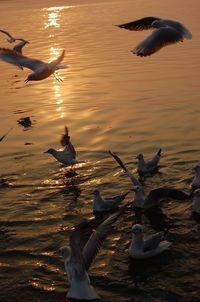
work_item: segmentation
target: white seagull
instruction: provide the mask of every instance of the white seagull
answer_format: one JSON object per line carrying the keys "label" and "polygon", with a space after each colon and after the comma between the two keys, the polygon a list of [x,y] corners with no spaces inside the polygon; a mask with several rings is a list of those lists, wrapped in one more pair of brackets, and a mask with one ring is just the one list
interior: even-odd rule
{"label": "white seagull", "polygon": [[81,161],[78,161],[76,158],[76,152],[74,147],[70,140],[69,132],[68,127],[65,126],[65,133],[66,134],[62,135],[61,140],[60,142],[63,147],[66,147],[62,150],[56,150],[53,148],[51,148],[44,152],[45,153],[49,153],[61,163],[65,165],[72,165],[77,163],[81,163]]}
{"label": "white seagull", "polygon": [[196,214],[200,214],[200,189],[196,189],[193,193],[194,195],[194,199],[192,207],[193,205],[193,212],[198,213]]}
{"label": "white seagull", "polygon": [[139,56],[147,56],[151,55],[161,49],[162,47],[179,42],[183,42],[184,39],[192,39],[192,34],[184,25],[179,22],[172,20],[163,19],[155,17],[144,17],[144,18],[131,22],[123,24],[117,25],[118,27],[130,30],[139,31],[147,29],[155,29],[150,36],[149,36],[138,45],[132,52]]}
{"label": "white seagull", "polygon": [[120,204],[126,197],[129,193],[130,192],[112,197],[103,198],[100,192],[96,187],[93,191],[94,196],[93,201],[93,211],[96,212],[104,212],[113,210],[117,209]]}
{"label": "white seagull", "polygon": [[195,172],[195,176],[192,182],[192,187],[195,188],[200,188],[200,164],[196,164],[193,169]]}
{"label": "white seagull", "polygon": [[108,234],[112,229],[112,225],[120,214],[116,213],[109,217],[99,225],[95,231],[94,230],[88,240],[84,245],[82,241],[84,236],[84,229],[82,233],[78,228],[73,231],[70,237],[70,246],[65,246],[59,249],[61,253],[64,258],[65,265],[65,269],[67,273],[70,285],[70,287],[66,297],[71,299],[84,300],[91,300],[100,299],[92,286],[91,287],[88,271],[92,262],[95,258],[105,239]]}
{"label": "white seagull", "polygon": [[23,69],[23,67],[25,67],[32,70],[34,72],[30,74],[29,74],[25,82],[32,81],[38,81],[46,78],[53,74],[58,81],[60,79],[56,77],[54,73],[56,70],[66,68],[67,66],[63,64],[60,64],[64,57],[65,53],[64,49],[60,56],[55,60],[49,63],[46,63],[42,61],[24,56],[18,52],[17,52],[13,50],[2,48],[0,48],[0,59],[8,63],[15,65],[20,68]]}
{"label": "white seagull", "polygon": [[159,206],[160,202],[163,198],[170,198],[178,200],[186,200],[192,198],[191,194],[185,193],[184,191],[176,189],[170,188],[159,188],[151,190],[147,196],[146,196],[141,184],[140,183],[131,172],[128,168],[116,154],[110,151],[109,152],[112,157],[113,157],[126,173],[129,177],[130,178],[133,185],[133,191],[135,192],[135,196],[133,202],[133,207],[141,208],[143,209],[147,209],[152,207]]}
{"label": "white seagull", "polygon": [[142,153],[138,154],[136,157],[138,160],[138,168],[137,168],[139,173],[149,173],[155,171],[161,158],[161,149],[159,149],[159,150],[156,154],[152,159],[148,160],[145,161],[144,157]]}
{"label": "white seagull", "polygon": [[128,250],[129,255],[134,259],[144,259],[152,257],[161,253],[169,249],[169,248],[171,244],[168,240],[164,240],[165,234],[167,232],[161,232],[151,235],[150,235],[145,238],[143,234],[143,229],[142,225],[138,224],[134,224],[136,225],[133,225],[132,230],[133,234],[132,239],[130,246]]}

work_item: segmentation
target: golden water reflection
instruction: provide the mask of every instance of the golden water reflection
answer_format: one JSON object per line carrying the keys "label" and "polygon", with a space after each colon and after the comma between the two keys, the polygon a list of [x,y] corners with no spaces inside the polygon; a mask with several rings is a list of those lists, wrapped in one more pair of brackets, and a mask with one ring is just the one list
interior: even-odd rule
{"label": "golden water reflection", "polygon": [[43,10],[45,10],[44,18],[47,19],[44,24],[44,28],[47,29],[48,27],[52,27],[59,28],[60,26],[61,12],[62,10],[70,8],[70,6],[66,6],[62,7],[51,7]]}

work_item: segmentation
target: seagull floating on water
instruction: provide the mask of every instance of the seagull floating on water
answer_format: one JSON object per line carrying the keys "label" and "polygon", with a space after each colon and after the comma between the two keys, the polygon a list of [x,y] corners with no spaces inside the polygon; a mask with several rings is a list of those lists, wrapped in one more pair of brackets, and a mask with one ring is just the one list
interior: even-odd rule
{"label": "seagull floating on water", "polygon": [[147,29],[155,29],[150,36],[149,36],[138,45],[132,52],[139,56],[148,56],[153,54],[158,51],[165,46],[179,42],[183,42],[184,39],[192,39],[192,34],[184,25],[179,22],[172,20],[163,19],[155,17],[144,17],[144,18],[131,22],[123,24],[118,25],[118,27],[130,30],[139,31]]}
{"label": "seagull floating on water", "polygon": [[53,73],[57,70],[60,69],[67,68],[67,66],[63,64],[60,64],[64,57],[65,53],[64,49],[60,56],[55,60],[49,63],[46,63],[42,61],[24,56],[18,52],[17,52],[13,50],[2,48],[0,48],[0,59],[6,62],[17,66],[22,69],[25,67],[32,70],[34,72],[30,74],[29,74],[25,82],[32,81],[38,81],[46,78],[53,74],[57,80],[61,80]]}
{"label": "seagull floating on water", "polygon": [[193,205],[193,212],[198,213],[196,214],[200,214],[200,189],[196,189],[193,193],[194,195],[194,199],[192,207]]}
{"label": "seagull floating on water", "polygon": [[60,162],[65,165],[72,165],[77,163],[81,163],[81,161],[78,161],[76,158],[76,152],[74,147],[70,140],[69,132],[68,127],[65,127],[65,134],[61,137],[61,141],[60,142],[63,147],[66,147],[62,150],[56,150],[52,148],[51,148],[44,152],[44,153],[48,153],[50,154]]}
{"label": "seagull floating on water", "polygon": [[83,245],[84,229],[83,231],[77,228],[75,228],[70,237],[70,246],[65,246],[60,249],[65,262],[65,269],[67,273],[70,285],[70,287],[66,297],[70,299],[85,300],[96,300],[94,299],[101,300],[90,283],[90,279],[88,273],[88,271],[92,262],[95,258],[108,233],[112,230],[112,225],[120,214],[116,213],[109,217],[99,225],[95,231],[93,231],[87,242]]}
{"label": "seagull floating on water", "polygon": [[117,209],[120,204],[126,197],[129,193],[130,192],[112,197],[103,198],[100,192],[96,187],[93,191],[94,196],[93,201],[93,208],[94,212],[104,212],[113,210]]}
{"label": "seagull floating on water", "polygon": [[166,233],[167,232],[161,232],[151,235],[147,236],[149,237],[144,238],[142,225],[138,224],[135,224],[132,228],[133,235],[131,244],[128,250],[129,255],[134,259],[144,259],[152,257],[161,253],[169,249],[169,248],[171,244],[168,240],[164,240]]}
{"label": "seagull floating on water", "polygon": [[192,182],[192,186],[195,190],[195,188],[200,188],[200,164],[196,164],[193,169],[195,172],[195,176]]}
{"label": "seagull floating on water", "polygon": [[157,167],[161,157],[161,153],[162,149],[159,149],[159,150],[155,156],[150,160],[145,161],[144,157],[142,153],[138,154],[136,157],[138,160],[138,172],[141,173],[149,173],[155,171]]}
{"label": "seagull floating on water", "polygon": [[178,189],[168,188],[159,188],[151,190],[147,196],[145,194],[141,184],[131,172],[128,168],[116,154],[110,151],[109,152],[112,157],[113,157],[126,173],[129,177],[130,178],[133,185],[133,191],[135,192],[135,196],[133,202],[133,209],[134,207],[138,208],[147,209],[152,207],[159,206],[160,202],[163,198],[170,198],[178,200],[186,200],[192,198],[191,194],[189,194],[183,191]]}

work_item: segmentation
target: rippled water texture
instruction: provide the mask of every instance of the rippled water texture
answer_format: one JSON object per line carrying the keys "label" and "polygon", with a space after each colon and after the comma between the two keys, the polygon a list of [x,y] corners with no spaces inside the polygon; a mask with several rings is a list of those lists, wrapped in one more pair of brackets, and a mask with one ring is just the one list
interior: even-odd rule
{"label": "rippled water texture", "polygon": [[[31,44],[24,47],[24,55],[48,61],[58,56],[62,49],[66,50],[65,62],[70,68],[58,72],[64,82],[58,82],[52,77],[42,81],[24,84],[29,70],[23,71],[0,61],[1,99],[0,137],[12,127],[8,135],[0,144],[0,154],[1,176],[5,178],[10,185],[0,187],[0,239],[1,243],[0,258],[1,269],[0,290],[0,302],[16,301],[41,302],[64,301],[68,286],[63,260],[58,254],[57,249],[68,242],[68,229],[83,218],[93,217],[91,208],[92,188],[99,187],[104,194],[111,195],[125,192],[131,188],[130,182],[106,151],[110,149],[119,153],[132,169],[136,167],[135,155],[142,151],[148,158],[162,146],[163,156],[158,174],[146,180],[144,185],[145,191],[165,185],[188,190],[193,177],[192,166],[200,160],[199,53],[200,46],[199,27],[199,0],[172,0],[164,1],[156,0],[142,1],[138,0],[94,1],[75,0],[67,1],[50,1],[0,0],[0,27],[15,35],[29,40]],[[126,252],[132,235],[130,231],[135,215],[128,210],[120,218],[114,232],[106,240],[90,271],[91,281],[103,301],[138,301],[142,302],[189,301],[199,301],[200,255],[199,224],[191,216],[191,201],[184,202],[170,201],[162,204],[163,213],[157,225],[146,217],[142,218],[145,228],[149,232],[159,229],[170,221],[172,228],[168,236],[173,243],[171,251],[143,264],[130,262]],[[141,59],[130,52],[149,32],[131,32],[119,29],[115,25],[146,16],[153,16],[180,20],[193,32],[193,40],[166,47],[151,57]],[[72,141],[78,151],[78,158],[87,162],[76,167],[77,176],[69,177],[68,168],[60,166],[53,158],[42,152],[50,147],[59,148],[59,140],[65,125],[69,126]],[[28,116],[32,119],[32,127],[25,128],[17,123],[19,119]],[[10,47],[2,33],[0,42],[2,47]],[[163,226],[161,218],[165,220]]]}

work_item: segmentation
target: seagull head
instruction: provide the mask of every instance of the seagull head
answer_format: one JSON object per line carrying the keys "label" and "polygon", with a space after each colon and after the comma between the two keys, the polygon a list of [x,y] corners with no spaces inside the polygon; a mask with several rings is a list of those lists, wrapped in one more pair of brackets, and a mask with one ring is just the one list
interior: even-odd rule
{"label": "seagull head", "polygon": [[137,193],[142,191],[142,188],[138,185],[136,186],[134,186],[133,189],[134,192]]}
{"label": "seagull head", "polygon": [[140,160],[144,159],[144,157],[142,153],[140,153],[136,155],[136,159]]}
{"label": "seagull head", "polygon": [[49,148],[48,150],[43,153],[55,154],[54,153],[55,150],[53,148]]}
{"label": "seagull head", "polygon": [[95,196],[99,195],[100,191],[96,188],[95,187],[92,191]]}
{"label": "seagull head", "polygon": [[31,75],[30,73],[25,81],[27,84],[27,82],[32,81],[38,80],[37,75],[35,73],[31,73]]}
{"label": "seagull head", "polygon": [[138,224],[135,224],[134,226],[133,224],[132,231],[134,234],[141,234],[143,232],[143,228],[142,225]]}
{"label": "seagull head", "polygon": [[196,189],[193,193],[196,198],[199,199],[200,197],[200,189]]}
{"label": "seagull head", "polygon": [[59,253],[62,255],[65,260],[69,260],[71,256],[71,251],[70,247],[66,246],[64,246],[59,249]]}
{"label": "seagull head", "polygon": [[200,164],[196,164],[193,168],[194,171],[198,173],[200,173]]}

